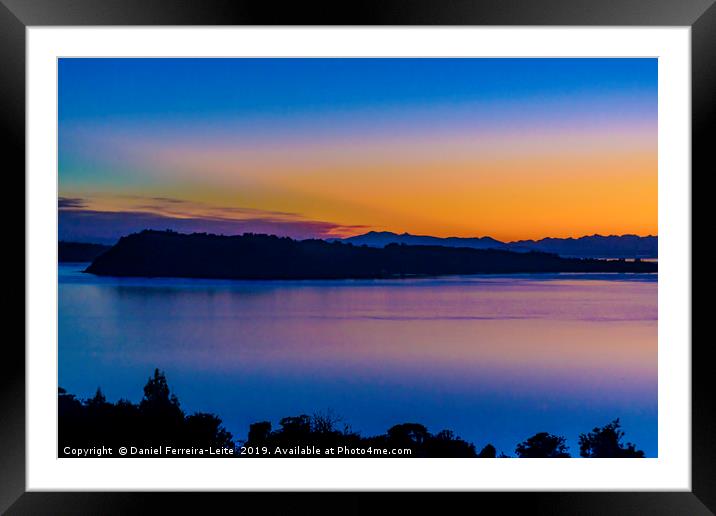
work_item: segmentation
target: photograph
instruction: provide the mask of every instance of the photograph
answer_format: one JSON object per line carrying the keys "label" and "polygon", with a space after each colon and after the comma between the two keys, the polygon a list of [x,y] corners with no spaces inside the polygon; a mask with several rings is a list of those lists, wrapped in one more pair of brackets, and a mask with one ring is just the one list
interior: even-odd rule
{"label": "photograph", "polygon": [[57,58],[57,458],[659,458],[658,396],[659,60],[655,57],[101,57]]}
{"label": "photograph", "polygon": [[716,515],[712,347],[694,331],[693,251],[694,195],[706,192],[697,179],[713,171],[713,126],[716,83],[716,0],[590,2],[545,0],[443,2],[387,0],[345,6],[322,2],[277,5],[239,0],[105,0],[0,0],[0,116],[8,197],[24,199],[5,225],[25,264],[11,269],[10,279],[24,278],[24,295],[16,303],[25,336],[5,345],[0,403],[0,515],[209,513],[256,504],[272,514],[377,513],[396,500],[402,513],[443,513],[453,500],[474,508],[496,504],[524,514]]}

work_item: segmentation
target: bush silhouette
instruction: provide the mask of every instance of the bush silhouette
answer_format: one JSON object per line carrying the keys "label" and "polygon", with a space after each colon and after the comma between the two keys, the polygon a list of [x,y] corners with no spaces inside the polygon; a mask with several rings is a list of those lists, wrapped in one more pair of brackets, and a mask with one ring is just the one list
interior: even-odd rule
{"label": "bush silhouette", "polygon": [[546,432],[540,432],[529,438],[525,441],[517,445],[515,452],[519,458],[569,458],[568,448],[564,437],[553,435]]}

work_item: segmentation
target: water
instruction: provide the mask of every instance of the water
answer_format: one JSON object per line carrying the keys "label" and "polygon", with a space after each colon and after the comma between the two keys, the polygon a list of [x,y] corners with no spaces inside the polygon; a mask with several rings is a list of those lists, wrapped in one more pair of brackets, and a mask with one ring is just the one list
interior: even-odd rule
{"label": "water", "polygon": [[433,433],[447,427],[480,448],[489,442],[511,456],[517,443],[543,430],[567,437],[573,455],[578,455],[578,435],[619,417],[629,440],[652,457],[657,455],[657,275],[593,274],[482,276],[406,280],[344,281],[244,281],[100,278],[78,272],[87,264],[64,264],[59,267],[59,385],[84,398],[101,386],[109,401],[121,398],[140,401],[143,386],[155,367],[162,368],[185,410],[217,413],[237,439],[245,439],[250,423],[267,419],[276,425],[280,417],[331,410],[364,435],[382,433],[398,422],[421,422]]}

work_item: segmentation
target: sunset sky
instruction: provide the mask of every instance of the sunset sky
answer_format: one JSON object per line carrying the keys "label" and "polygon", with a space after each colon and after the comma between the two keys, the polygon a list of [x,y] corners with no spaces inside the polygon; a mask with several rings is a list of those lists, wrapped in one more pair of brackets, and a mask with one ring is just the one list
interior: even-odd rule
{"label": "sunset sky", "polygon": [[143,227],[236,234],[252,231],[303,238],[351,236],[373,230],[441,236],[490,236],[502,240],[606,234],[657,234],[657,59],[69,59],[59,59],[59,238],[107,243]]}

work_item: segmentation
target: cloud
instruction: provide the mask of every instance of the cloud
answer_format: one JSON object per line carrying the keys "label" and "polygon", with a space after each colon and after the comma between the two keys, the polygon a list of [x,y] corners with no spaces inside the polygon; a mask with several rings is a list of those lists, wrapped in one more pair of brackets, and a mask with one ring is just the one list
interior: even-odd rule
{"label": "cloud", "polygon": [[78,209],[60,209],[59,214],[59,236],[60,240],[106,243],[114,243],[122,236],[146,229],[164,230],[169,229],[184,233],[203,232],[227,235],[234,235],[246,233],[263,233],[291,237],[296,239],[337,237],[348,236],[367,229],[364,225],[343,225],[329,222],[266,216],[243,219],[236,219],[217,217],[175,217],[140,211],[102,211]]}
{"label": "cloud", "polygon": [[58,199],[58,207],[60,210],[67,209],[77,209],[86,208],[87,204],[85,200],[80,198],[60,197]]}
{"label": "cloud", "polygon": [[160,203],[179,204],[184,204],[188,203],[188,201],[180,199],[164,197],[150,197],[149,199],[160,202]]}
{"label": "cloud", "polygon": [[323,221],[310,220],[297,213],[242,207],[228,207],[164,196],[114,195],[86,198],[60,197],[58,201],[59,211],[59,235],[61,240],[106,243],[112,243],[122,236],[146,229],[164,230],[169,229],[185,233],[202,232],[229,235],[248,233],[264,233],[301,239],[351,236],[368,228],[360,225],[352,226]]}
{"label": "cloud", "polygon": [[141,202],[128,211],[149,211],[160,215],[182,217],[195,217],[220,220],[231,220],[255,217],[263,218],[267,217],[285,219],[304,219],[301,215],[296,213],[243,207],[236,207],[216,206],[200,202],[167,197],[154,197],[126,196],[127,199]]}
{"label": "cloud", "polygon": [[[199,201],[192,201],[170,197],[149,197],[141,195],[111,195],[96,197],[97,205],[87,201],[84,208],[101,211],[107,211],[148,212],[168,217],[187,218],[196,218],[220,220],[231,220],[251,218],[271,218],[300,220],[304,219],[303,215],[293,212],[260,209],[241,206],[218,206]],[[98,206],[105,206],[108,199],[115,208],[111,210],[98,208]]]}

